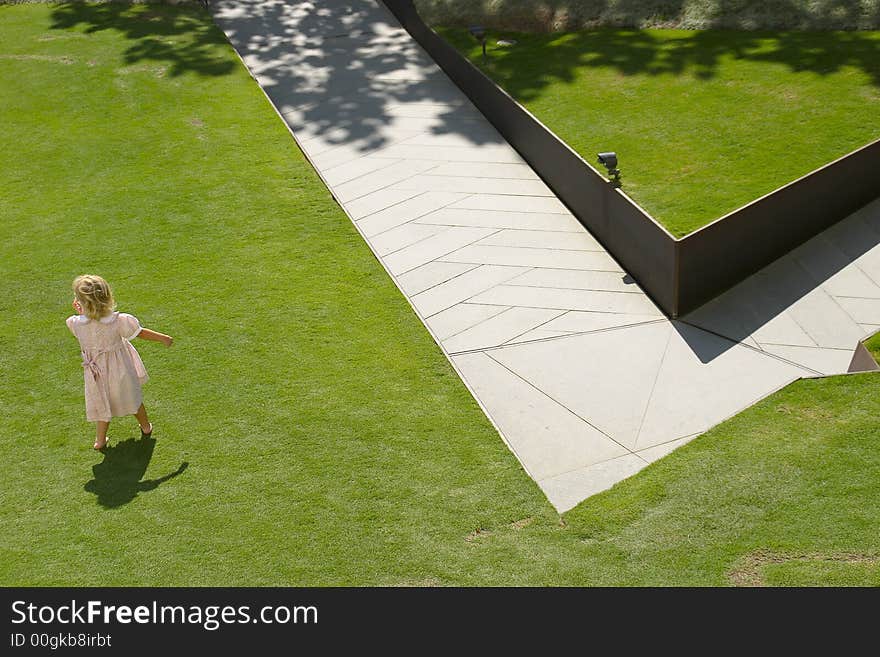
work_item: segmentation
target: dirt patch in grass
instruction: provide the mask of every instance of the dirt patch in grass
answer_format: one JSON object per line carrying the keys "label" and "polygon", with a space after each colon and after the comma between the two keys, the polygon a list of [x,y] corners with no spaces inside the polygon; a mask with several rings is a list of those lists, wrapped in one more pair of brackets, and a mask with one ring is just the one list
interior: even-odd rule
{"label": "dirt patch in grass", "polygon": [[514,522],[510,525],[512,529],[516,530],[520,530],[530,525],[534,522],[534,517],[527,517],[520,520]]}
{"label": "dirt patch in grass", "polygon": [[158,78],[164,78],[168,71],[168,67],[161,65],[140,64],[138,65],[124,67],[117,69],[117,74],[129,75],[127,74],[145,73],[151,74]]}
{"label": "dirt patch in grass", "polygon": [[803,562],[830,562],[834,563],[872,565],[880,563],[880,556],[855,553],[789,553],[758,550],[749,554],[739,562],[738,566],[728,572],[727,577],[732,585],[746,587],[759,587],[767,585],[764,577],[763,570],[765,566],[776,564],[785,564],[796,561]]}
{"label": "dirt patch in grass", "polygon": [[469,533],[465,538],[465,542],[470,543],[475,543],[479,541],[492,535],[492,531],[480,528]]}
{"label": "dirt patch in grass", "polygon": [[86,39],[90,35],[79,33],[72,32],[74,33],[52,34],[46,34],[38,36],[36,40],[40,42],[47,42],[59,40],[82,39]]}
{"label": "dirt patch in grass", "polygon": [[812,408],[800,408],[802,407],[793,408],[784,404],[782,404],[776,407],[776,412],[788,415],[793,415],[799,418],[804,418],[812,421],[821,422],[827,422],[835,420],[836,415],[825,409],[820,407]]}
{"label": "dirt patch in grass", "polygon": [[58,63],[67,65],[71,65],[75,63],[73,58],[66,56],[38,55],[22,54],[15,55],[1,54],[0,59],[23,61],[40,61]]}

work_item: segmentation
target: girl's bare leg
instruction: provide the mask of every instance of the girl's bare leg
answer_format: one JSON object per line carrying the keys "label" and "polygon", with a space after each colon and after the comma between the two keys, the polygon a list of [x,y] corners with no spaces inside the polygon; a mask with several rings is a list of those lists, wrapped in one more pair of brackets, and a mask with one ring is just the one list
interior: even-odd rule
{"label": "girl's bare leg", "polygon": [[96,439],[93,447],[98,450],[103,449],[107,443],[107,433],[110,422],[108,421],[96,421]]}
{"label": "girl's bare leg", "polygon": [[135,415],[135,416],[139,423],[142,433],[146,434],[150,434],[152,431],[152,425],[149,421],[145,407],[142,403]]}

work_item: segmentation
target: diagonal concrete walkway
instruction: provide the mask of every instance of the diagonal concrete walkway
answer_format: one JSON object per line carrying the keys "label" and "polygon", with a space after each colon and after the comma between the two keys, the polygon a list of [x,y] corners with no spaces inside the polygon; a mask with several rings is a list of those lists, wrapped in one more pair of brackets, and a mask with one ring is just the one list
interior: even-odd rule
{"label": "diagonal concrete walkway", "polygon": [[[848,322],[845,334],[836,335],[835,318],[818,319],[807,349],[836,350],[834,354],[792,351],[803,345],[786,333],[779,338],[767,314],[791,305],[799,287],[788,285],[756,311],[750,288],[680,321],[669,321],[379,3],[372,0],[221,0],[211,4],[217,21],[294,134],[296,140],[450,360],[521,463],[560,512],[632,474],[716,424],[797,378],[840,368],[864,333],[880,323],[869,287],[859,274],[842,273],[828,283],[844,293],[851,280],[859,288],[856,297],[839,293],[837,305],[858,314],[859,337]],[[859,270],[880,286],[875,252]],[[813,298],[788,313],[797,318],[822,309]],[[817,257],[813,263],[816,276],[843,263]],[[736,303],[747,304],[747,322]],[[852,247],[840,253],[852,260]]]}
{"label": "diagonal concrete walkway", "polygon": [[692,324],[828,375],[847,372],[853,356],[853,345],[880,330],[880,198],[770,265],[758,273],[682,319]]}

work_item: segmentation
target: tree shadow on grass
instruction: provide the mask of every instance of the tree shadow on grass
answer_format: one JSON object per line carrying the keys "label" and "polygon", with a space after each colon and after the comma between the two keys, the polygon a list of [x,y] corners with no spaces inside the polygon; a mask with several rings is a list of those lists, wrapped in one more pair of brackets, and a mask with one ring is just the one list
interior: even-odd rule
{"label": "tree shadow on grass", "polygon": [[[490,36],[487,61],[473,55],[471,61],[496,80],[518,100],[527,102],[540,96],[545,88],[557,82],[573,82],[578,72],[587,69],[613,69],[623,76],[642,75],[691,75],[698,79],[708,80],[716,78],[722,58],[732,57],[739,60],[783,64],[792,72],[811,72],[821,75],[834,74],[849,66],[868,75],[873,85],[880,87],[880,37],[875,33],[843,32],[753,32],[712,30],[681,33],[675,38],[649,31],[633,29],[601,28],[567,34],[541,34],[497,33]],[[442,35],[460,49],[477,52],[465,30],[445,29]],[[503,36],[510,36],[518,42],[512,49],[496,45],[495,41]]]}
{"label": "tree shadow on grass", "polygon": [[494,29],[547,32],[578,30],[602,25],[612,27],[665,27],[691,29],[780,30],[863,30],[880,29],[880,5],[864,0],[717,0],[708,1],[660,0],[530,0],[494,0],[490,2],[475,2],[471,0],[415,0],[415,5],[430,24],[464,27],[474,24],[482,24]]}
{"label": "tree shadow on grass", "polygon": [[148,438],[126,440],[114,445],[109,445],[103,450],[104,460],[92,467],[94,478],[84,485],[84,490],[97,495],[97,503],[106,508],[117,508],[133,500],[139,493],[153,490],[163,483],[183,473],[188,466],[188,462],[181,463],[177,470],[157,479],[141,480],[149,465],[156,443],[155,439]]}
{"label": "tree shadow on grass", "polygon": [[234,69],[236,62],[225,56],[226,40],[223,34],[214,24],[208,11],[200,6],[171,7],[159,5],[133,5],[121,2],[108,2],[97,4],[88,4],[81,2],[65,2],[54,7],[51,16],[51,29],[71,29],[83,26],[85,34],[92,34],[106,30],[121,32],[133,44],[124,52],[124,62],[130,65],[144,60],[169,63],[168,75],[177,76],[190,72],[205,76],[229,75]]}

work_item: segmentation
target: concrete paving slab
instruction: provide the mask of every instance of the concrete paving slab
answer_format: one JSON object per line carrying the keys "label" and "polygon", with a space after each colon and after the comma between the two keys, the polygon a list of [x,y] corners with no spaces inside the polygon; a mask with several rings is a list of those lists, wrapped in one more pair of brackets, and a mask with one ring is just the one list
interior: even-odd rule
{"label": "concrete paving slab", "polygon": [[693,435],[673,440],[651,447],[637,451],[636,454],[647,462],[651,463],[660,459],[666,456],[678,448],[686,444],[701,434]]}
{"label": "concrete paving slab", "polygon": [[426,117],[391,115],[386,114],[383,107],[382,113],[377,112],[372,116],[353,116],[342,119],[326,120],[318,109],[312,110],[310,120],[320,116],[320,121],[307,123],[297,128],[297,132],[301,132],[306,139],[322,134],[330,128],[337,130],[345,130],[358,134],[359,129],[365,136],[368,131],[382,130],[391,133],[410,133],[407,143],[446,138],[462,140],[462,145],[470,146],[488,143],[503,144],[498,138],[498,133],[466,112],[452,110],[444,116]]}
{"label": "concrete paving slab", "polygon": [[[401,160],[405,158],[389,156],[381,152],[382,148],[417,135],[417,131],[397,132],[383,128],[379,128],[365,136],[358,135],[358,131],[347,129],[328,129],[303,140],[295,130],[294,133],[300,147],[310,160],[317,166],[326,167],[340,164],[369,155],[391,160]],[[330,162],[331,156],[339,156],[334,161]]]}
{"label": "concrete paving slab", "polygon": [[[396,130],[418,132],[418,134],[406,140],[406,144],[427,144],[435,138],[466,139],[464,146],[480,145],[486,143],[505,144],[495,129],[487,126],[485,120],[480,117],[474,117],[470,115],[462,116],[453,113],[442,117],[413,117],[394,115],[386,115],[382,117],[385,125]],[[363,121],[353,116],[349,123],[353,126],[359,125]]]}
{"label": "concrete paving slab", "polygon": [[776,311],[789,309],[803,296],[817,289],[817,281],[813,280],[805,269],[794,259],[789,257],[776,260],[746,281],[751,293],[752,303],[759,311],[763,311],[763,306],[766,305]]}
{"label": "concrete paving slab", "polygon": [[880,298],[880,287],[856,267],[850,267],[852,260],[838,249],[821,235],[809,241],[790,254],[830,296],[856,296],[870,298]]}
{"label": "concrete paving slab", "polygon": [[385,188],[354,200],[342,204],[349,215],[360,224],[361,219],[408,199],[419,196],[419,192],[411,190],[393,190]]}
{"label": "concrete paving slab", "polygon": [[518,229],[506,229],[478,243],[482,245],[565,250],[590,251],[605,251],[595,238],[585,231],[568,232]]}
{"label": "concrete paving slab", "polygon": [[863,221],[860,214],[856,214],[832,226],[823,233],[824,237],[852,259],[857,259],[875,247],[880,243],[880,235]]}
{"label": "concrete paving slab", "polygon": [[[517,267],[495,266],[478,266],[450,280],[411,297],[411,301],[422,317],[429,318],[433,315],[456,304],[471,300],[474,296],[524,272],[523,268]],[[491,304],[497,306],[511,304]]]}
{"label": "concrete paving slab", "polygon": [[451,354],[499,346],[543,324],[559,315],[562,311],[529,308],[513,307],[452,336],[443,341],[443,347]]}
{"label": "concrete paving slab", "polygon": [[657,323],[602,332],[510,346],[492,352],[491,356],[556,401],[583,418],[625,447],[630,448],[635,444],[643,415],[653,391],[655,379],[673,330],[668,323]]}
{"label": "concrete paving slab", "polygon": [[752,346],[758,346],[751,334],[784,310],[784,308],[770,308],[764,315],[755,305],[755,299],[760,293],[760,288],[754,276],[681,318],[684,321],[737,342],[749,340]]}
{"label": "concrete paving slab", "polygon": [[325,169],[323,175],[326,182],[331,185],[337,185],[350,181],[366,174],[371,173],[400,162],[401,160],[367,157],[363,157],[345,164]]}
{"label": "concrete paving slab", "polygon": [[880,284],[880,246],[875,246],[855,260],[855,265],[875,283]]}
{"label": "concrete paving slab", "polygon": [[578,310],[595,312],[621,314],[644,315],[657,312],[657,317],[662,316],[647,297],[623,293],[580,290],[563,290],[547,288],[533,288],[506,284],[494,287],[473,297],[474,303],[556,309],[563,310]]}
{"label": "concrete paving slab", "polygon": [[616,458],[575,470],[550,478],[542,479],[538,482],[553,505],[562,513],[568,511],[587,498],[612,487],[620,481],[634,475],[648,465],[645,460],[634,454],[626,454]]}
{"label": "concrete paving slab", "polygon": [[[305,85],[302,80],[304,72],[297,69],[295,62],[260,59],[266,55],[245,55],[243,59],[259,82],[267,84],[264,88],[283,117],[292,114],[300,123],[311,120],[313,115],[322,122],[330,123],[337,108],[349,105],[354,102],[360,103],[360,114],[365,117],[385,116],[383,107],[404,104],[415,106],[430,104],[446,104],[451,109],[468,106],[467,113],[456,116],[470,117],[477,111],[463,93],[447,81],[438,78],[430,81],[401,79],[387,80],[364,71],[361,79],[350,77],[321,76],[314,79],[324,86]],[[387,66],[400,60],[400,56],[393,52]]]}
{"label": "concrete paving slab", "polygon": [[476,179],[467,177],[435,176],[422,174],[411,176],[395,184],[395,188],[402,189],[417,189],[421,191],[437,191],[498,194],[507,195],[538,196],[549,196],[553,194],[542,181],[527,180],[523,181],[504,179],[486,178]]}
{"label": "concrete paving slab", "polygon": [[570,311],[546,324],[543,328],[547,330],[564,331],[572,333],[585,333],[651,322],[665,321],[664,317],[658,312],[654,314],[621,314],[575,311]]}
{"label": "concrete paving slab", "polygon": [[458,303],[441,312],[434,314],[427,320],[427,324],[432,330],[437,338],[442,341],[500,314],[505,312],[511,308],[500,306],[493,306],[465,303]]}
{"label": "concrete paving slab", "polygon": [[506,342],[505,344],[516,344],[538,340],[543,340],[561,337],[566,337],[573,334],[570,332],[546,330],[542,328],[532,330]]}
{"label": "concrete paving slab", "polygon": [[[431,130],[422,132],[406,141],[406,145],[413,146],[467,148],[489,146],[497,146],[504,147],[505,143],[503,139],[496,131],[486,128],[484,124],[469,122],[461,127],[454,131],[448,130],[443,132]],[[528,180],[541,180],[536,174]],[[462,176],[463,174],[452,174],[448,173],[443,175]]]}
{"label": "concrete paving slab", "polygon": [[674,328],[634,448],[638,450],[667,442],[673,439],[704,432],[716,424],[746,408],[767,395],[810,372],[736,344],[681,322],[673,322]]}
{"label": "concrete paving slab", "polygon": [[[374,136],[377,132],[385,134],[389,138],[408,135],[405,139],[395,140],[400,143],[408,143],[423,135],[457,135],[472,132],[481,136],[490,134],[474,119],[460,119],[449,117],[442,119],[378,115],[373,117],[352,117],[347,119],[330,121],[324,120],[314,121],[316,116],[310,117],[312,121],[294,129],[303,143],[329,135],[340,137],[355,135]],[[311,113],[317,115],[318,108]]]}
{"label": "concrete paving slab", "polygon": [[805,332],[790,314],[784,312],[772,318],[754,332],[752,336],[759,345],[767,343],[785,345],[814,347],[818,344]]}
{"label": "concrete paving slab", "polygon": [[[839,295],[849,289],[872,293],[874,283],[859,271],[856,261],[841,250],[839,242],[848,243],[846,238],[831,239],[826,231],[717,298],[682,319],[687,322],[737,341],[762,348],[768,344],[839,349],[851,349],[863,331],[843,309]],[[808,363],[816,364],[816,358],[811,356]]]}
{"label": "concrete paving slab", "polygon": [[402,134],[379,131],[364,137],[354,137],[344,139],[340,142],[321,145],[317,142],[313,145],[313,151],[318,149],[318,153],[303,150],[316,168],[321,171],[328,168],[338,166],[364,157],[373,156],[385,159],[405,159],[403,158],[388,157],[382,150],[396,143],[401,142],[415,134],[411,132]]}
{"label": "concrete paving slab", "polygon": [[[549,196],[545,197],[534,197],[510,196],[481,193],[476,193],[452,205],[451,208],[457,208],[505,213],[509,212],[518,213],[542,213],[561,214],[575,219],[566,207],[558,198]],[[578,226],[582,229],[581,225],[575,220]]]}
{"label": "concrete paving slab", "polygon": [[485,163],[463,162],[448,162],[438,167],[432,171],[432,175],[464,176],[474,178],[496,178],[530,180],[540,180],[538,176],[527,164],[511,163]]}
{"label": "concrete paving slab", "polygon": [[[299,146],[310,156],[318,156],[323,150],[327,150],[341,144],[359,146],[358,141],[359,137],[350,128],[339,126],[327,126],[323,124],[314,124],[308,129],[303,128],[295,131]],[[378,126],[374,129],[370,129],[370,135],[359,138],[373,140],[392,138],[398,134],[393,131],[389,130],[384,126]],[[418,131],[411,131],[410,136],[418,135]],[[384,158],[388,159],[401,159],[399,158]]]}
{"label": "concrete paving slab", "polygon": [[861,324],[860,327],[864,329],[866,338],[874,335],[875,333],[880,332],[880,324],[875,325],[867,324]]}
{"label": "concrete paving slab", "polygon": [[493,163],[523,163],[522,158],[514,151],[501,145],[469,146],[465,147],[445,146],[431,146],[417,145],[405,143],[415,135],[411,134],[405,139],[376,151],[377,156],[390,158],[435,160],[438,164],[450,161],[472,163],[478,162]]}
{"label": "concrete paving slab", "polygon": [[386,47],[391,53],[391,57],[398,68],[382,70],[367,78],[366,67],[374,67],[374,62],[365,60],[377,59],[370,48],[359,48],[354,52],[352,61],[346,62],[342,53],[330,53],[323,57],[310,59],[310,51],[314,54],[318,49],[307,49],[295,57],[286,56],[274,61],[270,61],[271,71],[255,70],[257,79],[262,83],[268,80],[278,83],[277,72],[283,69],[289,79],[295,80],[299,91],[313,94],[338,89],[343,85],[355,86],[374,81],[396,82],[403,81],[408,83],[437,81],[441,80],[441,73],[435,69],[428,69],[417,57],[413,57],[413,52]]}
{"label": "concrete paving slab", "polygon": [[489,235],[494,229],[462,227],[447,228],[438,234],[396,252],[383,259],[391,274],[398,275],[437,259],[464,246]]}
{"label": "concrete paving slab", "polygon": [[825,348],[851,349],[860,338],[862,333],[857,325],[835,300],[819,288],[803,296],[798,302],[789,309],[789,313],[794,319],[815,342],[817,346]]}
{"label": "concrete paving slab", "polygon": [[212,4],[212,13],[234,43],[255,35],[265,36],[269,27],[283,34],[324,37],[337,34],[344,34],[352,31],[381,33],[400,29],[387,12],[376,3],[353,0],[349,2],[333,0],[331,11],[314,12],[315,6],[310,2],[305,3],[257,2],[219,0]]}
{"label": "concrete paving slab", "polygon": [[[333,187],[334,193],[341,203],[346,203],[383,188],[392,187],[396,183],[400,184],[413,177],[417,177],[419,172],[428,170],[437,165],[432,161],[404,160],[369,174],[364,175],[345,183]],[[410,186],[406,187],[396,187],[396,189],[414,188]]]}
{"label": "concrete paving slab", "polygon": [[440,232],[445,231],[446,227],[409,224],[405,224],[386,231],[378,235],[369,238],[369,242],[376,254],[380,256],[385,256],[417,243]]}
{"label": "concrete paving slab", "polygon": [[767,344],[761,346],[764,352],[775,355],[824,375],[833,375],[846,373],[853,356],[855,342],[852,349],[829,349]]}
{"label": "concrete paving slab", "polygon": [[502,264],[529,267],[572,269],[612,272],[622,272],[619,265],[605,252],[587,251],[577,251],[549,249],[491,246],[482,243],[469,245],[456,251],[443,256],[443,260],[453,262],[470,262],[484,264]]}
{"label": "concrete paving slab", "polygon": [[[282,63],[270,73],[255,74],[255,78],[267,93],[280,113],[284,115],[306,106],[321,107],[355,96],[373,103],[374,109],[380,110],[389,99],[398,100],[406,98],[408,94],[438,102],[443,102],[444,95],[442,86],[429,84],[423,81],[403,79],[389,80],[365,75],[363,80],[349,76],[345,79],[332,78],[328,79],[302,72],[287,69]],[[322,113],[315,112],[317,120],[323,123],[329,122]]]}
{"label": "concrete paving slab", "polygon": [[[537,268],[520,277],[509,282],[510,285],[519,285],[535,287],[610,291],[637,294],[644,294],[629,275],[617,272],[563,269]],[[482,245],[496,239],[499,233],[477,243]],[[557,235],[565,236],[567,234],[553,233]]]}
{"label": "concrete paving slab", "polygon": [[397,102],[390,101],[383,104],[379,112],[372,102],[340,97],[326,102],[313,102],[286,109],[282,114],[289,125],[295,129],[308,126],[312,115],[319,108],[327,123],[333,125],[384,117],[392,120],[397,117],[428,118],[443,121],[447,119],[462,120],[483,120],[483,115],[463,99],[459,102],[433,102],[429,99],[413,99]]}
{"label": "concrete paving slab", "polygon": [[874,299],[880,299],[880,286],[871,279],[858,267],[847,266],[846,268],[823,283],[822,287],[831,297],[852,296]]}
{"label": "concrete paving slab", "polygon": [[[461,202],[456,202],[447,207],[419,218],[417,222],[456,226],[491,227],[500,229],[556,231],[568,234],[578,234],[584,230],[578,221],[571,215],[567,215],[551,213],[529,212],[499,211],[472,209],[459,207]],[[532,199],[533,197],[521,197]]]}
{"label": "concrete paving slab", "polygon": [[880,299],[860,298],[838,296],[835,300],[856,323],[863,324],[880,324]]}
{"label": "concrete paving slab", "polygon": [[528,472],[538,480],[600,461],[604,461],[626,453],[623,448],[567,410],[544,395],[483,353],[475,353],[452,357],[454,363],[483,404]]}
{"label": "concrete paving slab", "polygon": [[371,237],[393,228],[412,221],[444,207],[464,197],[463,193],[437,192],[415,192],[415,196],[410,197],[400,202],[396,202],[358,221],[358,225],[365,235]]}
{"label": "concrete paving slab", "polygon": [[[442,121],[452,116],[461,120],[484,120],[483,115],[471,105],[463,100],[460,104],[448,103],[433,103],[426,100],[421,101],[394,103],[388,104],[383,108],[385,115],[392,117],[434,118]],[[359,106],[355,111],[350,112],[353,116],[357,116],[360,110]]]}
{"label": "concrete paving slab", "polygon": [[330,93],[340,93],[344,87],[368,88],[369,83],[382,82],[391,83],[442,82],[442,73],[435,68],[430,70],[412,51],[398,50],[385,46],[391,53],[385,69],[369,73],[366,69],[375,68],[378,57],[367,48],[357,48],[352,54],[353,59],[347,62],[343,52],[332,52],[322,56],[313,56],[320,48],[308,48],[296,55],[287,54],[268,60],[262,59],[265,55],[261,53],[258,58],[251,55],[244,56],[245,63],[251,68],[258,82],[271,93],[275,88],[292,83],[300,94],[308,94],[313,97]]}
{"label": "concrete paving slab", "polygon": [[397,277],[397,281],[404,293],[410,297],[414,296],[460,275],[479,266],[477,265],[458,263],[448,263],[433,261]]}

